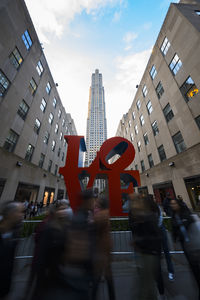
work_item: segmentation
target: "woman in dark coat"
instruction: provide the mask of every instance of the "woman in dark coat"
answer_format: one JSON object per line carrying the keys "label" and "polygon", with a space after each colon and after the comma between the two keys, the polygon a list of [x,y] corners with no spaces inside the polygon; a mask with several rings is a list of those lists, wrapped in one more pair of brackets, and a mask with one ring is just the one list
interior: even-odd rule
{"label": "woman in dark coat", "polygon": [[172,224],[174,240],[179,238],[186,257],[188,261],[199,288],[199,300],[200,298],[200,232],[198,228],[195,223],[195,221],[188,207],[183,202],[178,199],[170,199],[170,204],[172,211]]}

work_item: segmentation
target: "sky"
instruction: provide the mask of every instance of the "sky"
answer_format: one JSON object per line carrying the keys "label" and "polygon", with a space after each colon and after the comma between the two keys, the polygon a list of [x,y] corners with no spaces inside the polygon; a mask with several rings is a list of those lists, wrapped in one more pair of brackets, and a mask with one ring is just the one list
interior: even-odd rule
{"label": "sky", "polygon": [[[103,84],[105,91],[106,114],[107,120],[108,138],[115,136],[119,122],[123,115],[128,112],[134,98],[136,90],[136,86],[140,81],[165,17],[171,1],[167,0],[54,0],[24,0],[27,6],[40,41],[43,46],[45,55],[55,82],[58,83],[58,92],[67,113],[70,113],[74,120],[78,135],[82,135],[86,136],[86,125],[88,109],[89,94],[89,90],[91,83],[91,76],[95,69],[99,69],[103,76]],[[174,0],[174,4],[180,1]]]}

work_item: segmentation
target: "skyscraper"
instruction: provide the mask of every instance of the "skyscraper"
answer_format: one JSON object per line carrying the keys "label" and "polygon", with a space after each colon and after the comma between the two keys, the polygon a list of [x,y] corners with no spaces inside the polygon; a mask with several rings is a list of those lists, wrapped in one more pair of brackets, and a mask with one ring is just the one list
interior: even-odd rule
{"label": "skyscraper", "polygon": [[[86,140],[86,144],[87,150],[85,160],[85,165],[86,167],[90,165],[96,156],[96,153],[100,148],[103,143],[107,138],[107,125],[105,108],[104,89],[102,82],[102,75],[97,68],[93,74],[92,73],[90,92],[89,97],[88,112],[87,125]],[[99,183],[95,184],[101,189]]]}

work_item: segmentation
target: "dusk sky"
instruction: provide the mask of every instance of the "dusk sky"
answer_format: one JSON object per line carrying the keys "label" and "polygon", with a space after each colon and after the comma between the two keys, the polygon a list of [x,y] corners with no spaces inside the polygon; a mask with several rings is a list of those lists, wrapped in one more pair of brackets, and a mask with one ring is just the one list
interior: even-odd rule
{"label": "dusk sky", "polygon": [[[86,135],[86,125],[89,95],[89,89],[91,82],[91,76],[95,69],[99,69],[103,76],[103,83],[105,90],[106,112],[108,133],[108,137],[114,136],[120,120],[130,107],[136,91],[135,87],[140,81],[144,71],[153,47],[170,4],[170,0],[72,0],[58,0],[54,1],[44,0],[25,0],[39,38],[43,46],[46,57],[55,82],[59,84],[58,91],[62,102],[67,112],[69,112],[74,120],[79,135]],[[180,1],[172,1],[176,3]]]}

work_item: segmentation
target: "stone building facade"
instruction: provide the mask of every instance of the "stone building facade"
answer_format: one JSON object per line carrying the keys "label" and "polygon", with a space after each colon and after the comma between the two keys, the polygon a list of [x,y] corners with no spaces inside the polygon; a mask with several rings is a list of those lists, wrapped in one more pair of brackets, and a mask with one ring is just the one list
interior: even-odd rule
{"label": "stone building facade", "polygon": [[135,159],[133,163],[130,167],[139,170],[141,175],[141,186],[139,190],[145,192],[154,193],[157,201],[162,202],[168,192],[173,197],[180,194],[192,209],[200,209],[200,1],[186,1],[181,1],[177,4],[171,4],[153,49],[149,60],[141,80],[129,111],[124,115],[119,124],[116,135],[124,137],[132,141],[136,151]]}
{"label": "stone building facade", "polygon": [[64,166],[67,148],[64,138],[64,134],[77,134],[74,122],[69,113],[67,113],[62,103],[57,90],[57,85],[54,81],[37,35],[25,4],[23,0],[2,0],[0,3],[0,118],[1,122],[0,143],[0,203],[12,199],[23,201],[26,199],[29,201],[42,201],[46,204],[53,201],[58,198],[63,198],[66,194],[66,190],[63,178],[58,173],[60,166]]}

